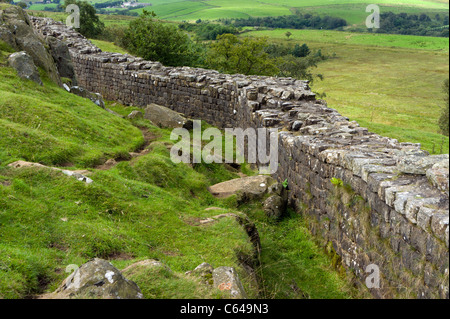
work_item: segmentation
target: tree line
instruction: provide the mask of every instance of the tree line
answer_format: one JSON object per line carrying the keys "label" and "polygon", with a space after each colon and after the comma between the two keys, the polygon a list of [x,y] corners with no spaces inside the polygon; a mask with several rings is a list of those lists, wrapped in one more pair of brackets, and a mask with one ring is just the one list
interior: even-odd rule
{"label": "tree line", "polygon": [[233,25],[236,27],[246,27],[244,26],[255,27],[279,28],[300,29],[325,29],[329,30],[338,29],[347,26],[347,21],[341,18],[333,17],[327,15],[323,16],[308,14],[298,13],[294,15],[271,17],[255,17],[232,19],[218,19],[226,25]]}
{"label": "tree line", "polygon": [[380,18],[380,28],[375,30],[378,33],[382,33],[426,36],[445,37],[449,37],[449,14],[442,14],[428,15],[424,13],[419,15],[415,14],[399,13],[397,14],[390,12],[381,13]]}

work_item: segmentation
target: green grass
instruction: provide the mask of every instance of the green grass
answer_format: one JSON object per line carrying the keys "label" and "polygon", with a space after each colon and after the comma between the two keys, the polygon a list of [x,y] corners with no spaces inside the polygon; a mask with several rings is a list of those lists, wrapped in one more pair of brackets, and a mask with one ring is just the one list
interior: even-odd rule
{"label": "green grass", "polygon": [[290,38],[293,41],[303,41],[303,43],[323,44],[327,46],[336,45],[354,45],[371,47],[372,46],[381,47],[398,48],[432,50],[436,51],[449,52],[449,38],[402,35],[381,34],[371,33],[344,32],[340,31],[316,30],[274,29],[276,30],[268,30],[254,31],[244,35],[248,36],[263,37],[268,37],[272,39],[286,39],[285,33],[289,30],[292,34]]}
{"label": "green grass", "polygon": [[[191,14],[195,12],[201,11],[212,7],[212,6],[203,2],[191,1],[185,1],[183,2],[177,2],[165,4],[156,5],[151,7],[146,8],[147,12],[149,10],[153,11],[157,14],[159,18],[167,19],[176,20],[180,17]],[[144,9],[136,9],[130,11],[141,13]]]}
{"label": "green grass", "polygon": [[293,45],[307,43],[309,47],[316,50],[321,49],[323,53],[337,56],[318,65],[314,72],[325,75],[323,81],[318,80],[314,82],[313,91],[327,93],[325,99],[330,107],[337,109],[341,114],[359,122],[373,132],[397,139],[402,142],[410,142],[421,143],[423,148],[431,153],[449,153],[449,139],[440,134],[437,122],[444,104],[442,86],[449,73],[448,50],[448,38],[440,38],[393,35],[363,34],[332,31],[304,30],[292,30],[291,40],[287,41],[284,34],[286,30],[246,32],[245,36],[268,36],[274,42]]}
{"label": "green grass", "polygon": [[34,4],[30,5],[28,9],[31,10],[43,11],[44,9],[48,7],[49,8],[55,8],[59,5],[57,4],[53,4],[53,3],[51,4]]}
{"label": "green grass", "polygon": [[[21,298],[55,289],[66,275],[63,271],[68,264],[80,264],[93,257],[111,259],[114,263],[114,256],[130,256],[126,262],[116,261],[121,269],[135,260],[154,258],[164,261],[175,271],[184,272],[205,261],[217,266],[228,265],[238,268],[236,253],[251,253],[252,247],[244,230],[233,219],[223,220],[210,227],[196,227],[187,222],[192,219],[209,217],[212,213],[202,210],[210,205],[221,205],[206,191],[211,175],[229,179],[237,176],[220,167],[213,173],[198,173],[186,164],[172,164],[166,144],[169,140],[170,131],[159,129],[141,120],[138,125],[148,127],[159,140],[150,145],[152,152],[131,162],[125,161],[108,171],[92,170],[93,184],[88,185],[51,170],[30,168],[17,170],[7,168],[5,164],[18,159],[31,160],[51,165],[70,160],[75,167],[83,167],[86,163],[83,153],[88,144],[104,160],[114,155],[113,148],[116,143],[124,150],[129,151],[142,144],[142,133],[130,122],[111,115],[90,102],[67,93],[46,80],[41,88],[31,82],[19,80],[9,68],[1,67],[0,96],[1,150],[0,181],[10,181],[5,185],[0,183],[0,296],[4,298]],[[62,149],[67,148],[66,144],[73,147],[73,157],[60,159]],[[173,297],[188,297],[174,290],[161,295],[152,295],[147,297],[165,297],[171,292]]]}
{"label": "green grass", "polygon": [[90,39],[90,41],[104,52],[112,52],[126,54],[130,54],[126,50],[121,47],[114,44],[110,42],[106,41],[98,40],[94,39]]}
{"label": "green grass", "polygon": [[[217,211],[206,211],[207,206],[223,207],[226,212],[236,212],[235,201],[215,199],[207,190],[207,186],[239,176],[220,164],[199,164],[193,167],[182,163],[174,164],[170,159],[170,130],[157,128],[144,119],[128,120],[113,116],[89,101],[69,94],[49,81],[43,73],[44,87],[20,80],[12,69],[5,66],[6,56],[12,51],[5,45],[0,43],[0,183],[0,298],[27,298],[55,290],[68,275],[65,270],[69,264],[80,265],[94,257],[107,259],[120,269],[140,260],[155,259],[162,261],[172,269],[173,273],[163,273],[144,270],[130,273],[129,277],[139,285],[146,298],[223,298],[222,294],[207,288],[198,281],[183,274],[204,262],[210,263],[213,267],[228,266],[236,268],[251,299],[259,296],[251,280],[239,263],[239,257],[253,254],[253,247],[244,229],[233,218],[223,218],[210,225],[197,226],[198,220],[217,215]],[[315,277],[307,277],[301,285],[322,287],[318,297],[351,297],[345,281],[328,272],[329,268],[318,269],[332,262],[317,249],[319,264],[307,264],[322,274],[315,285]],[[44,168],[11,169],[7,164],[18,159],[35,161],[50,165],[69,164],[74,167],[89,169],[93,184],[86,184],[56,171]],[[145,128],[155,137],[148,146],[150,153],[132,160],[126,160],[126,154],[143,143],[142,132]],[[302,245],[315,249],[305,228],[295,229],[296,236],[282,249],[296,251]],[[120,153],[122,161],[108,171],[92,168],[93,164],[115,156]],[[108,107],[123,115],[137,109],[106,101]],[[264,279],[275,283],[278,272],[268,263]],[[278,232],[273,224],[267,234],[271,238]],[[276,246],[269,246],[264,250],[269,254],[278,250]],[[283,275],[298,278],[294,267],[291,274],[284,270]],[[265,290],[267,296],[278,297],[280,293],[269,293],[269,285]],[[264,226],[260,232],[262,238],[267,238]],[[244,165],[244,172],[253,173]]]}
{"label": "green grass", "polygon": [[341,275],[333,269],[330,263],[330,257],[324,254],[324,250],[318,247],[314,242],[308,230],[306,221],[299,215],[289,210],[288,215],[280,221],[276,222],[266,217],[263,211],[249,204],[244,210],[255,222],[258,229],[261,234],[261,243],[262,247],[261,260],[262,266],[257,269],[264,283],[263,295],[269,299],[347,299],[351,297],[368,298],[369,294],[364,291],[357,292],[346,280],[344,274]]}
{"label": "green grass", "polygon": [[[0,67],[0,81],[0,164],[6,164],[19,159],[51,165],[64,165],[86,167],[96,165],[111,157],[116,158],[122,157],[130,151],[137,149],[144,143],[141,132],[130,124],[124,124],[122,120],[115,116],[106,112],[88,100],[79,97],[62,90],[51,83],[41,71],[45,86],[40,86],[30,81],[23,81],[18,78],[12,68]],[[102,117],[102,121],[97,120]]]}

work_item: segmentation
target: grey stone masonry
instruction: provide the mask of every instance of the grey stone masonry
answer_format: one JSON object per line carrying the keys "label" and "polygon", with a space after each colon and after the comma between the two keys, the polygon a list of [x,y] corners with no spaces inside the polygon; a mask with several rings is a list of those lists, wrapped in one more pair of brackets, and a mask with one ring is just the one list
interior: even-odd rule
{"label": "grey stone masonry", "polygon": [[[274,177],[281,181],[288,180],[290,204],[307,219],[310,227],[320,243],[329,247],[340,257],[342,265],[365,287],[367,265],[374,264],[380,268],[380,288],[371,288],[370,292],[377,298],[449,298],[449,155],[431,156],[417,144],[404,143],[372,133],[327,106],[325,101],[316,99],[307,82],[289,78],[219,74],[217,71],[184,67],[166,67],[159,63],[124,54],[103,52],[78,33],[62,24],[47,18],[32,18],[35,29],[43,36],[53,36],[68,43],[78,83],[92,92],[100,93],[104,98],[125,104],[145,107],[151,103],[163,105],[194,119],[201,119],[221,128],[275,127],[279,129],[279,168]],[[333,178],[343,183],[332,183]]]}

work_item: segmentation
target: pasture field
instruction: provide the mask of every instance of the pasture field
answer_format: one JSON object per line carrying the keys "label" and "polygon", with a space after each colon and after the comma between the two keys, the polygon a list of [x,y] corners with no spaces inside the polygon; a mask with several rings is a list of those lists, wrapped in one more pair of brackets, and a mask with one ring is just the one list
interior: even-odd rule
{"label": "pasture field", "polygon": [[[259,31],[246,33],[245,36],[268,36],[275,42],[294,45],[305,43],[312,49],[322,49],[322,53],[337,56],[319,64],[315,72],[325,75],[323,81],[318,80],[314,82],[313,91],[327,94],[325,98],[329,107],[337,109],[340,113],[359,123],[373,132],[407,142],[421,143],[423,147],[431,153],[449,153],[449,139],[440,134],[437,122],[441,109],[444,105],[442,88],[443,82],[449,75],[449,38],[430,38],[393,35],[378,35],[308,30],[290,30],[293,34],[288,42],[284,34],[288,30],[275,30],[273,31]],[[377,41],[369,41],[371,36]]]}
{"label": "pasture field", "polygon": [[[259,1],[249,0],[207,0],[203,1],[181,0],[172,0],[166,1],[158,0],[152,2],[152,8],[159,16],[165,19],[184,20],[208,19],[210,20],[224,18],[243,18],[253,16],[275,16],[292,14],[296,8],[305,11],[345,18],[352,24],[363,24],[367,15],[365,8],[370,2],[362,0],[348,0],[344,1],[330,0],[263,0]],[[389,0],[376,1],[382,10],[398,12],[419,13],[426,11],[435,11],[448,10],[449,6],[449,2],[445,0],[440,1],[414,0],[403,0],[399,1]],[[179,8],[190,8],[188,11],[180,12]],[[178,9],[178,14],[173,14],[171,8]],[[148,2],[148,0],[139,0],[139,2]]]}
{"label": "pasture field", "polygon": [[[433,37],[385,34],[348,32],[325,30],[305,30],[283,29],[276,29],[274,30],[256,30],[249,33],[245,33],[244,36],[267,37],[274,39],[286,39],[285,33],[289,31],[293,34],[289,37],[291,41],[298,41],[309,42],[326,45],[348,45],[371,46],[414,49],[421,50],[421,49],[448,52],[449,48],[449,39],[441,37]],[[251,28],[246,29],[251,31]]]}
{"label": "pasture field", "polygon": [[[363,25],[368,13],[364,10],[369,2],[360,0],[349,0],[344,3],[334,0],[309,0],[305,1],[291,0],[263,0],[259,1],[249,0],[222,0],[192,1],[188,0],[180,1],[172,0],[169,2],[162,3],[158,1],[152,5],[149,9],[154,11],[160,18],[169,20],[180,21],[194,21],[198,19],[207,20],[214,20],[224,18],[242,18],[272,16],[288,15],[293,14],[297,8],[302,12],[307,12],[344,18],[351,24]],[[390,0],[376,1],[382,11],[404,12],[411,13],[436,12],[448,10],[448,1],[433,1],[411,0],[396,1]],[[148,2],[148,0],[140,0],[140,2]],[[142,9],[137,9],[137,11],[142,11]]]}
{"label": "pasture field", "polygon": [[[194,21],[198,19],[207,20],[214,20],[226,18],[241,18],[273,16],[289,15],[294,13],[297,8],[304,13],[306,12],[343,18],[347,20],[350,25],[363,25],[368,13],[364,12],[366,7],[370,2],[366,0],[346,0],[345,2],[334,0],[308,0],[304,1],[294,0],[205,0],[201,1],[197,0],[138,0],[138,2],[145,3],[152,3],[146,10],[152,10],[161,18],[166,20],[181,21]],[[449,0],[402,0],[398,1],[390,0],[380,0],[376,2],[381,7],[381,12],[386,11],[414,13],[419,14],[425,12],[431,13],[444,11],[449,9]],[[36,10],[42,10],[46,7],[53,7],[57,5],[53,4],[33,4],[29,9]],[[107,0],[87,0],[91,3],[97,3],[104,2]],[[141,13],[143,9],[131,10],[136,12]]]}

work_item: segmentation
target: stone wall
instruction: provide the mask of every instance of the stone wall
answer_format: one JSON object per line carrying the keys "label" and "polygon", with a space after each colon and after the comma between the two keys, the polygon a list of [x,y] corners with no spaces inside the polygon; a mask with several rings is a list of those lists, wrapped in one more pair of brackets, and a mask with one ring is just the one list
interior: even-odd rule
{"label": "stone wall", "polygon": [[381,275],[381,288],[369,290],[375,297],[448,298],[449,236],[449,155],[431,156],[416,144],[404,143],[372,133],[327,106],[325,101],[316,99],[307,82],[294,79],[222,74],[212,70],[168,67],[128,55],[103,52],[77,33],[61,24],[49,19],[31,18],[39,34],[65,40],[69,47],[79,85],[102,94],[104,98],[128,105],[145,106],[153,102],[170,108],[195,119],[202,119],[219,127],[274,127],[279,128],[279,168],[275,176],[280,181],[289,180],[290,202],[308,221],[311,229],[329,251],[337,254],[347,271],[352,272],[363,286],[369,273],[365,273],[367,265],[374,264],[379,267]]}

